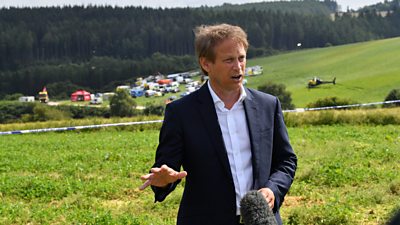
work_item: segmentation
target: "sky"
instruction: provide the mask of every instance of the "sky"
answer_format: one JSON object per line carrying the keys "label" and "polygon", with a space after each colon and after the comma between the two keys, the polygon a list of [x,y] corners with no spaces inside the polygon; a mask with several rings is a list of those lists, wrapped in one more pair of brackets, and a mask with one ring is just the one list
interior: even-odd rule
{"label": "sky", "polygon": [[[133,6],[162,7],[172,8],[175,7],[198,7],[203,5],[212,6],[222,5],[225,1],[232,4],[239,4],[255,2],[261,2],[266,0],[201,0],[203,1],[195,0],[0,0],[0,7],[29,7],[52,6],[75,5],[107,5],[124,7],[125,6]],[[363,6],[375,4],[379,2],[383,2],[383,0],[335,0],[341,7],[342,11],[346,11],[348,7],[355,10]]]}

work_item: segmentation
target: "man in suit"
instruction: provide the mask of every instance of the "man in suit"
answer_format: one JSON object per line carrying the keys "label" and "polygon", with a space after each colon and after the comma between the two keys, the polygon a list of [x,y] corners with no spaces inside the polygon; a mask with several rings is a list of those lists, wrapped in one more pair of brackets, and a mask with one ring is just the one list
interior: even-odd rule
{"label": "man in suit", "polygon": [[278,223],[282,224],[279,212],[280,206],[293,181],[297,164],[297,158],[290,144],[279,101],[276,97],[254,90],[243,87],[242,83],[246,67],[247,35],[240,27],[226,24],[209,26],[200,26],[195,29],[195,44],[198,60],[202,70],[209,78],[207,83],[193,93],[167,105],[164,121],[160,132],[159,145],[157,149],[155,163],[149,174],[140,177],[144,182],[140,189],[151,186],[155,194],[155,201],[163,201],[182,179],[186,179],[184,190],[178,214],[177,224],[197,225],[233,225],[240,224],[240,200],[250,190],[257,190],[262,193],[274,213]]}

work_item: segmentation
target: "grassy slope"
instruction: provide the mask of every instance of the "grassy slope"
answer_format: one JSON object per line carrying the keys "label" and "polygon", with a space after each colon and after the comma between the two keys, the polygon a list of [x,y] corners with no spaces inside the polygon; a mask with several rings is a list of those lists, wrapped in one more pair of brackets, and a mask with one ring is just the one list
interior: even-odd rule
{"label": "grassy slope", "polygon": [[[262,84],[270,80],[277,83],[283,83],[292,94],[293,103],[298,107],[305,107],[308,103],[315,102],[317,99],[330,96],[334,96],[342,98],[349,98],[361,103],[382,101],[393,88],[400,88],[400,63],[398,63],[398,57],[400,54],[400,38],[388,39],[345,45],[326,48],[322,48],[298,51],[267,57],[248,60],[248,66],[259,65],[263,66],[265,75],[256,77],[248,77],[248,87],[256,88]],[[143,106],[147,104],[164,104],[166,99],[172,95],[179,97],[184,90],[184,86],[181,85],[182,92],[159,97],[152,97],[148,98],[142,97],[134,99],[138,105]],[[323,80],[332,80],[334,76],[338,79],[335,86],[328,84],[311,89],[306,88],[308,80],[314,77],[315,75]],[[60,104],[70,104],[70,101],[64,101]],[[102,105],[108,105],[110,102],[106,102]]]}
{"label": "grassy slope", "polygon": [[[309,103],[323,97],[332,96],[343,98],[350,98],[361,103],[368,102],[382,101],[393,88],[400,88],[400,64],[397,59],[400,54],[400,38],[393,38],[381,40],[352,44],[333,47],[298,51],[280,55],[249,60],[248,66],[255,65],[261,65],[265,68],[263,76],[249,78],[249,87],[256,88],[268,80],[278,83],[283,83],[292,94],[293,103],[298,107],[304,107]],[[323,80],[332,80],[335,76],[337,80],[337,85],[326,84],[310,90],[306,87],[307,81],[315,76],[319,77]]]}

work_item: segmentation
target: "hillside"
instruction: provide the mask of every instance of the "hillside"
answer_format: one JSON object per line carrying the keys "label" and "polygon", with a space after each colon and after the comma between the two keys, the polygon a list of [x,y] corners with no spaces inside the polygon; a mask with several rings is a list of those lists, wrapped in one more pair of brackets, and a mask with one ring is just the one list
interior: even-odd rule
{"label": "hillside", "polygon": [[[257,10],[212,10],[203,7],[197,8],[156,9],[136,7],[70,6],[63,7],[19,8],[0,9],[0,99],[10,94],[19,93],[26,95],[34,95],[46,85],[51,95],[60,99],[65,97],[65,93],[73,93],[76,89],[56,88],[52,89],[50,85],[66,87],[78,87],[99,92],[109,91],[108,87],[126,80],[159,73],[166,74],[188,71],[197,67],[194,57],[193,28],[203,24],[227,23],[239,25],[246,31],[250,44],[248,55],[249,59],[273,54],[277,51],[297,50],[297,42],[302,42],[302,47],[308,49],[329,46],[333,46],[400,36],[400,8],[383,18],[372,12],[355,17],[345,16],[339,17],[333,21],[325,15],[296,13],[269,10],[264,12],[257,4]],[[297,5],[316,3],[315,0],[290,2]],[[291,9],[301,9],[300,5]]]}
{"label": "hillside", "polygon": [[[397,58],[400,54],[400,38],[387,39],[332,47],[303,50],[280,55],[249,60],[248,66],[257,65],[263,66],[264,70],[264,75],[250,78],[247,86],[256,88],[260,85],[270,80],[277,83],[283,83],[292,94],[293,103],[298,107],[305,107],[308,103],[313,102],[320,98],[331,96],[343,98],[348,98],[361,103],[383,101],[392,88],[400,88],[400,65]],[[307,81],[315,76],[325,80],[332,80],[335,76],[337,85],[327,84],[310,89],[307,88]]]}

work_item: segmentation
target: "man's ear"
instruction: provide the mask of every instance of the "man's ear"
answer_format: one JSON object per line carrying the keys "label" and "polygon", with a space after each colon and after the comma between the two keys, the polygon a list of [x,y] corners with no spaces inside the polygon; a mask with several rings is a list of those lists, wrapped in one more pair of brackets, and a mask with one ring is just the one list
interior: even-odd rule
{"label": "man's ear", "polygon": [[208,73],[210,69],[210,62],[204,57],[200,57],[199,59],[199,63],[200,65],[203,69],[204,70]]}

